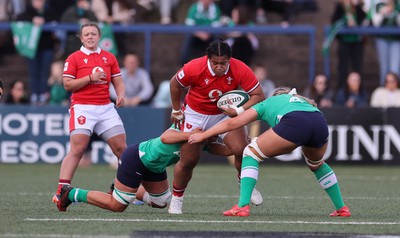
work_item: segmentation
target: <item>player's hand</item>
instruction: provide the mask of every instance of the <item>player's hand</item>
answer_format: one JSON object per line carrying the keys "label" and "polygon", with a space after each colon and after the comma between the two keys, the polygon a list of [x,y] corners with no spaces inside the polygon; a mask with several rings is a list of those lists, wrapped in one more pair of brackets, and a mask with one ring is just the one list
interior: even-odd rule
{"label": "player's hand", "polygon": [[105,72],[103,71],[98,71],[92,74],[92,79],[91,83],[94,84],[106,84],[107,82],[107,76]]}
{"label": "player's hand", "polygon": [[184,119],[184,115],[182,110],[176,111],[173,110],[171,114],[171,117],[170,118],[172,123],[174,123],[175,128],[180,128],[183,123]]}
{"label": "player's hand", "polygon": [[223,107],[220,108],[220,109],[223,113],[224,114],[229,116],[230,117],[235,117],[237,116],[237,112],[233,107],[228,105],[229,106]]}
{"label": "player's hand", "polygon": [[123,106],[124,106],[125,102],[125,98],[121,96],[118,96],[116,100],[116,107],[119,108]]}
{"label": "player's hand", "polygon": [[195,133],[191,135],[190,134],[188,141],[189,144],[192,144],[201,142],[205,140],[207,138],[204,138],[203,133]]}

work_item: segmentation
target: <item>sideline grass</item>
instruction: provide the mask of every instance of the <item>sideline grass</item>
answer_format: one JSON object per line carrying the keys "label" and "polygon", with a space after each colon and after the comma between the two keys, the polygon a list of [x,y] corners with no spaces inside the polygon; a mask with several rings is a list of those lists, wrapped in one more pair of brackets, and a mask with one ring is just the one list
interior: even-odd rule
{"label": "sideline grass", "polygon": [[[66,213],[60,213],[50,199],[55,189],[60,165],[36,164],[0,164],[0,174],[1,187],[0,192],[0,237],[31,237],[110,236],[128,236],[138,231],[226,231],[249,232],[302,232],[370,235],[400,235],[400,199],[399,195],[400,167],[369,166],[332,166],[338,177],[346,204],[350,206],[353,214],[351,218],[333,218],[328,216],[333,210],[333,206],[324,191],[318,185],[313,175],[305,166],[277,165],[261,165],[259,182],[257,186],[264,196],[264,204],[252,208],[250,218],[231,218],[222,216],[221,212],[237,202],[239,192],[233,167],[226,165],[198,165],[185,197],[183,215],[169,215],[166,209],[153,209],[147,206],[130,206],[124,213],[114,213],[85,204],[72,205]],[[115,174],[115,170],[105,165],[98,165],[88,168],[79,168],[74,179],[74,185],[85,189],[108,190],[108,186]],[[172,175],[172,167],[167,171]]]}

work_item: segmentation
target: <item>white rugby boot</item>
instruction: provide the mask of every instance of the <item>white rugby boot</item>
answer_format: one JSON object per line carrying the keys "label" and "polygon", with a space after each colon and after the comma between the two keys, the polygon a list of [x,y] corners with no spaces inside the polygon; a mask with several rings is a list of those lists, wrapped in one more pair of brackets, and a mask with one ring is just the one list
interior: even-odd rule
{"label": "white rugby boot", "polygon": [[260,192],[255,188],[254,188],[252,192],[251,199],[251,203],[257,206],[257,205],[261,205],[263,202],[263,198]]}
{"label": "white rugby boot", "polygon": [[182,214],[183,198],[183,196],[181,197],[172,196],[168,210],[169,214]]}

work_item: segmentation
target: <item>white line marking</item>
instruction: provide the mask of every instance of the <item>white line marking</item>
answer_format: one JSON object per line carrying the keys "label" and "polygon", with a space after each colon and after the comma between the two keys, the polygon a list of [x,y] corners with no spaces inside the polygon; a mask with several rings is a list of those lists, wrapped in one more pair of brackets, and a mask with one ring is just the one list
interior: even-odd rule
{"label": "white line marking", "polygon": [[[266,199],[284,199],[289,200],[294,199],[298,200],[300,199],[305,200],[316,199],[314,200],[326,199],[326,196],[315,197],[289,196],[262,196]],[[7,195],[16,196],[14,195],[23,196],[46,196],[53,197],[51,196],[55,193],[45,193],[41,192],[35,193],[19,192],[21,193],[7,192],[0,192],[0,196],[3,195]],[[201,198],[224,198],[222,199],[231,198],[237,198],[240,196],[238,195],[204,195],[188,194],[184,196],[186,197]],[[400,200],[400,197],[345,197],[345,199],[352,200],[396,200],[394,201]]]}
{"label": "white line marking", "polygon": [[346,221],[336,222],[329,221],[323,222],[299,221],[268,221],[262,220],[264,221],[244,220],[186,220],[164,219],[116,219],[106,218],[102,219],[98,218],[31,218],[27,217],[29,218],[25,218],[25,221],[50,222],[49,221],[57,222],[74,221],[87,221],[94,222],[92,221],[105,222],[154,222],[177,223],[250,223],[255,224],[253,223],[262,224],[322,224],[327,225],[325,224],[332,225],[400,225],[400,222],[344,222]]}

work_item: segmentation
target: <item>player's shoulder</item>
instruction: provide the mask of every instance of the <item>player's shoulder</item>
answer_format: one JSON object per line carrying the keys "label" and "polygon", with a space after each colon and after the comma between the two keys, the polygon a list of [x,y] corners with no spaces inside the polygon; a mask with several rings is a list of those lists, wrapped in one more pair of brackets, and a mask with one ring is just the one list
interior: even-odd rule
{"label": "player's shoulder", "polygon": [[185,64],[184,66],[189,67],[195,68],[201,66],[203,66],[207,64],[207,58],[208,60],[207,56],[202,56],[204,57],[196,58],[194,59]]}
{"label": "player's shoulder", "polygon": [[250,70],[251,72],[251,69],[242,61],[235,58],[231,58],[230,61],[230,67],[232,71],[244,73]]}
{"label": "player's shoulder", "polygon": [[116,59],[115,55],[112,53],[106,50],[102,49],[101,48],[100,55],[101,57],[105,56],[111,59]]}
{"label": "player's shoulder", "polygon": [[81,59],[84,58],[85,54],[81,51],[80,50],[76,51],[70,54],[65,61],[68,62],[73,62],[77,60],[77,59]]}
{"label": "player's shoulder", "polygon": [[190,76],[199,75],[207,65],[207,57],[205,56],[203,57],[197,58],[190,61],[183,66],[182,70],[186,76]]}

